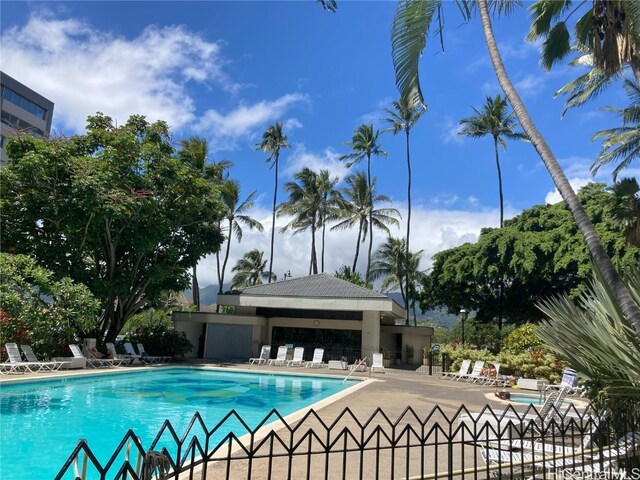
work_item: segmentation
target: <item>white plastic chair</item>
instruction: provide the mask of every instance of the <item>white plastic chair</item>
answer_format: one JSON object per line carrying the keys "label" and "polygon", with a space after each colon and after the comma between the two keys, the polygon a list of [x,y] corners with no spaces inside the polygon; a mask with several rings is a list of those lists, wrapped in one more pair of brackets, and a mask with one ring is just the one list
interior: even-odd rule
{"label": "white plastic chair", "polygon": [[442,378],[452,377],[449,379],[455,379],[463,375],[464,375],[468,374],[470,365],[471,365],[471,360],[469,359],[465,359],[461,364],[461,365],[458,372],[454,371],[444,372]]}
{"label": "white plastic chair", "polygon": [[314,351],[313,359],[312,360],[305,363],[305,367],[323,367],[324,365],[323,361],[324,353],[324,349],[322,348],[316,348]]}
{"label": "white plastic chair", "polygon": [[66,362],[58,361],[43,361],[39,360],[33,351],[30,345],[21,345],[20,347],[25,356],[25,357],[30,364],[36,364],[42,367],[37,371],[56,371],[60,369]]}
{"label": "white plastic chair", "polygon": [[265,364],[269,361],[270,357],[271,347],[270,345],[263,345],[261,349],[260,356],[258,357],[250,358],[249,361],[250,364],[254,364],[257,363],[258,365]]}
{"label": "white plastic chair", "polygon": [[280,346],[278,349],[277,355],[276,359],[273,359],[269,360],[269,365],[285,365],[288,348],[285,346]]}
{"label": "white plastic chair", "polygon": [[85,359],[87,364],[93,368],[106,367],[114,367],[115,365],[113,360],[107,359],[101,359],[86,357],[83,353],[79,346],[75,344],[70,344],[69,347],[72,353],[75,358]]}
{"label": "white plastic chair", "polygon": [[473,383],[477,382],[478,380],[482,378],[481,374],[484,367],[485,361],[479,360],[475,362],[471,373],[466,374],[458,376],[456,380],[459,381],[461,378],[467,381],[471,381]]}
{"label": "white plastic chair", "polygon": [[294,351],[293,358],[292,360],[287,361],[287,366],[303,366],[304,348],[305,347],[295,347]]}
{"label": "white plastic chair", "polygon": [[373,353],[372,358],[372,364],[370,368],[372,373],[378,371],[385,373],[385,368],[383,364],[383,354],[381,353]]}
{"label": "white plastic chair", "polygon": [[152,356],[147,354],[142,343],[137,343],[138,351],[141,357],[147,359],[151,361],[151,363],[168,363],[172,360],[170,356]]}

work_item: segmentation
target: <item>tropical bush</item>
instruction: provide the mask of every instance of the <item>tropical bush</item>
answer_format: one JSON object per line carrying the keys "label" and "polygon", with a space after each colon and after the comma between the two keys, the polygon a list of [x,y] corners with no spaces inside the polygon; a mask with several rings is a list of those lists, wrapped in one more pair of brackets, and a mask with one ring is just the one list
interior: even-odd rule
{"label": "tropical bush", "polygon": [[77,284],[66,277],[56,282],[53,272],[38,265],[33,258],[22,255],[13,255],[2,253],[0,257],[0,345],[10,342],[31,345],[36,354],[45,358],[60,355],[69,355],[68,344],[78,342],[83,332],[95,328],[99,304],[84,285]]}
{"label": "tropical bush", "polygon": [[185,333],[169,328],[163,325],[157,325],[153,326],[146,326],[136,331],[125,336],[125,340],[134,344],[143,343],[146,352],[150,355],[162,355],[171,356],[174,358],[183,356],[193,350],[194,347],[187,338]]}
{"label": "tropical bush", "polygon": [[537,327],[535,324],[530,323],[514,329],[505,337],[503,344],[503,350],[512,353],[521,353],[530,350],[539,350],[544,348],[544,342],[536,335]]}

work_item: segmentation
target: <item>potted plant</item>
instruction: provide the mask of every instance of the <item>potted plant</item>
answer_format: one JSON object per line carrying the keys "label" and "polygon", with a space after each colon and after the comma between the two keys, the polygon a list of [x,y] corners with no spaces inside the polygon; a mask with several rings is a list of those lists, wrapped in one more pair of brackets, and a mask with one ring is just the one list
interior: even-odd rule
{"label": "potted plant", "polygon": [[384,347],[380,350],[383,356],[383,365],[385,368],[389,368],[391,364],[391,352],[388,348]]}

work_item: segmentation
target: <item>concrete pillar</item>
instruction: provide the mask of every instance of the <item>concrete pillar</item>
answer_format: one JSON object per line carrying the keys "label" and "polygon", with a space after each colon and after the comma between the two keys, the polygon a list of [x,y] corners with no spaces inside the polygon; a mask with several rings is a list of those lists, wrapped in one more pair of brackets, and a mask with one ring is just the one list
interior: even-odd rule
{"label": "concrete pillar", "polygon": [[362,330],[361,338],[362,350],[361,354],[362,358],[368,356],[370,362],[372,353],[377,353],[380,346],[380,311],[363,311]]}

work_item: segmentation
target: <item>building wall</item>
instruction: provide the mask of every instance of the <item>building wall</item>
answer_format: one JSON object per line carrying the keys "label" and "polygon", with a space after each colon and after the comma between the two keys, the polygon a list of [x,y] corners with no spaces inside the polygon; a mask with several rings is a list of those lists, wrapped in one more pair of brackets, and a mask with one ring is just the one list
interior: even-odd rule
{"label": "building wall", "polygon": [[[50,133],[54,106],[52,102],[5,73],[0,71],[0,108],[1,114],[0,131],[2,147],[0,151],[0,164],[5,164],[8,160],[5,150],[5,143],[7,138],[22,132],[38,137],[48,137]],[[34,114],[35,106],[40,107],[45,111],[40,117]]]}

